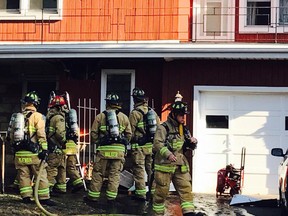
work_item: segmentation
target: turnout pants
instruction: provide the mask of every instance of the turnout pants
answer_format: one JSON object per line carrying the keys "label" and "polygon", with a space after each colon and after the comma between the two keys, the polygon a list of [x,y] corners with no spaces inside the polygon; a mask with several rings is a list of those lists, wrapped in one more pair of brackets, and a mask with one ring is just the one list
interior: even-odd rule
{"label": "turnout pants", "polygon": [[69,177],[73,187],[78,187],[83,186],[83,184],[81,176],[79,172],[79,169],[77,169],[77,162],[76,155],[68,155],[67,158],[67,165],[66,167],[67,177]]}
{"label": "turnout pants", "polygon": [[165,207],[164,203],[168,195],[171,179],[178,193],[180,197],[181,202],[181,206],[183,214],[191,212],[194,212],[195,206],[194,208],[192,193],[191,177],[189,172],[182,173],[181,171],[181,167],[177,166],[175,173],[171,173],[165,172],[155,171],[155,179],[156,185],[155,192],[153,198],[153,210],[156,216],[157,215],[164,215]]}
{"label": "turnout pants", "polygon": [[150,180],[152,172],[152,156],[151,154],[147,154],[143,152],[142,148],[138,148],[137,150],[133,150],[132,154],[133,164],[133,173],[135,184],[135,194],[137,197],[146,198],[146,189],[145,176],[145,172],[147,175],[147,183]]}
{"label": "turnout pants", "polygon": [[48,165],[46,169],[47,171],[47,176],[49,183],[50,187],[55,187],[53,188],[62,192],[66,192],[66,156],[62,153],[50,153],[47,161]]}
{"label": "turnout pants", "polygon": [[[22,198],[30,197],[31,198],[33,197],[33,193],[31,177],[33,174],[36,180],[39,174],[40,166],[40,160],[35,157],[31,160],[33,160],[33,164],[26,165],[22,164],[17,161],[18,157],[15,157],[15,165],[17,172],[17,176],[19,176],[19,184],[20,194]],[[39,200],[43,200],[48,199],[50,198],[49,189],[49,183],[47,177],[47,173],[46,168],[44,168],[41,173],[39,186],[38,193],[39,196]],[[47,167],[47,163],[45,163],[44,166]]]}
{"label": "turnout pants", "polygon": [[120,174],[123,168],[123,166],[125,159],[108,159],[97,157],[96,156],[96,161],[94,167],[93,166],[92,179],[90,184],[90,188],[88,192],[88,198],[92,200],[98,200],[100,197],[101,189],[103,184],[103,180],[105,176],[105,175],[107,171],[108,183],[106,192],[106,196],[108,200],[115,200],[117,196],[118,192],[118,189],[120,181]]}

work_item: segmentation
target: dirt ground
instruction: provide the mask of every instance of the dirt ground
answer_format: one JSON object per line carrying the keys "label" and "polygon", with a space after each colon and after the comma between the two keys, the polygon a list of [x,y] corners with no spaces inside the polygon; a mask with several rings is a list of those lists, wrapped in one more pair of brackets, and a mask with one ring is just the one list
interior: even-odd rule
{"label": "dirt ground", "polygon": [[[152,215],[152,209],[150,204],[136,201],[133,199],[133,195],[128,195],[127,190],[121,189],[118,196],[116,204],[114,207],[108,205],[106,201],[105,197],[101,198],[100,202],[96,204],[87,204],[83,202],[83,197],[86,193],[81,191],[74,194],[69,192],[63,195],[53,196],[52,198],[57,204],[57,206],[50,207],[44,206],[45,209],[54,214],[61,215]],[[280,209],[276,207],[239,206],[230,206],[229,204],[232,198],[226,197],[216,198],[215,194],[194,194],[194,203],[196,207],[196,212],[200,211],[209,216],[215,215],[218,216],[226,215],[233,216],[249,216],[253,215],[260,216],[280,216]],[[0,215],[41,215],[40,209],[34,204],[25,204],[21,203],[21,199],[17,192],[7,189],[4,194],[0,194]],[[182,215],[178,197],[176,194],[170,194],[166,202],[166,208],[165,216],[180,216]]]}

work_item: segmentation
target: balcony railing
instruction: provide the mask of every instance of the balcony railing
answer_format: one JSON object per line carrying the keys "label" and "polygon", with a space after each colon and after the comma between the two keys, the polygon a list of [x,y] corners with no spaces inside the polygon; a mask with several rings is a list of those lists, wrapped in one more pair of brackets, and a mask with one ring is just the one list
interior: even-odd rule
{"label": "balcony railing", "polygon": [[288,43],[288,7],[282,7],[273,8],[269,7],[248,7],[244,8],[226,7],[197,7],[193,8],[185,7],[148,7],[146,8],[79,8],[59,11],[55,10],[47,11],[30,11],[16,13],[15,12],[0,11],[0,42],[31,42],[35,43],[78,42],[102,42],[111,41],[115,42],[132,41],[158,41],[201,42],[245,42]]}

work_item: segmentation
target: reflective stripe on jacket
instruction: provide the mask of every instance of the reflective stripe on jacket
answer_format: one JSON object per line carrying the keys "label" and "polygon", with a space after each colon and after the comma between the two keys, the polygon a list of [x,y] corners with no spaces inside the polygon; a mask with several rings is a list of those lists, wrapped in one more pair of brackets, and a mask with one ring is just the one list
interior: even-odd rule
{"label": "reflective stripe on jacket", "polygon": [[[124,158],[125,152],[125,147],[123,144],[119,143],[112,143],[108,145],[100,145],[100,139],[106,136],[108,136],[108,129],[109,129],[106,124],[106,117],[104,113],[99,113],[96,117],[92,125],[91,130],[91,143],[96,144],[97,146],[97,150],[99,153],[101,157],[109,159],[120,159]],[[118,118],[119,130],[120,134],[124,135],[124,137],[128,140],[126,141],[130,141],[132,134],[130,123],[128,118],[124,113],[120,112],[118,112],[117,117]],[[107,106],[107,110],[112,108],[108,107]]]}
{"label": "reflective stripe on jacket", "polygon": [[[184,142],[184,135],[180,135],[179,130],[179,123],[170,116],[165,123],[168,128],[168,132],[163,125],[158,125],[154,138],[153,147],[153,151],[156,152],[155,159],[155,170],[163,172],[170,172],[174,173],[177,165],[181,165],[181,170],[189,170],[189,165],[187,160],[183,153],[182,147]],[[172,162],[168,160],[169,154],[174,154],[177,158],[177,162]]]}

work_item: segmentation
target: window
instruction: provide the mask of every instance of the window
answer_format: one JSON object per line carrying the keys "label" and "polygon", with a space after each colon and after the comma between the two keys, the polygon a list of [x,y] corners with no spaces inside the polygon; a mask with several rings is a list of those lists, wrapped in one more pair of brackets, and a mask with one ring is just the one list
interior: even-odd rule
{"label": "window", "polygon": [[57,0],[44,0],[43,3],[43,8],[46,9],[53,9],[57,8]]}
{"label": "window", "polygon": [[279,11],[279,23],[280,25],[287,24],[288,24],[288,0],[280,0]]}
{"label": "window", "polygon": [[30,0],[30,9],[43,10],[41,9],[46,10],[56,10],[57,8],[57,0]]}
{"label": "window", "polygon": [[0,0],[0,10],[5,10],[11,12],[15,12],[15,10],[19,11],[20,7],[20,1],[18,0],[8,0],[10,1],[4,0]]}
{"label": "window", "polygon": [[11,10],[9,9],[14,10],[19,10],[19,0],[11,0],[7,1],[6,9]]}
{"label": "window", "polygon": [[235,31],[235,1],[229,0],[193,0],[193,28],[192,35],[193,41],[230,41],[228,40],[234,41]]}
{"label": "window", "polygon": [[239,29],[240,33],[248,33],[246,32],[253,33],[255,32],[260,33],[287,33],[288,17],[288,0],[239,0]]}
{"label": "window", "polygon": [[271,2],[266,0],[258,1],[252,0],[248,0],[247,5],[247,25],[268,25],[270,24],[271,10]]}
{"label": "window", "polygon": [[[62,10],[63,0],[0,0],[0,20],[43,20],[41,19],[48,20],[57,20],[62,19]],[[15,14],[15,11],[17,11],[17,14]],[[10,15],[13,14],[12,16]]]}
{"label": "window", "polygon": [[220,116],[214,115],[207,115],[206,118],[206,128],[222,128],[226,129],[230,128],[227,126],[229,126],[228,122],[229,120],[229,116],[224,115],[226,116],[218,115]]}
{"label": "window", "polygon": [[288,117],[286,115],[285,120],[285,130],[288,130]]}

